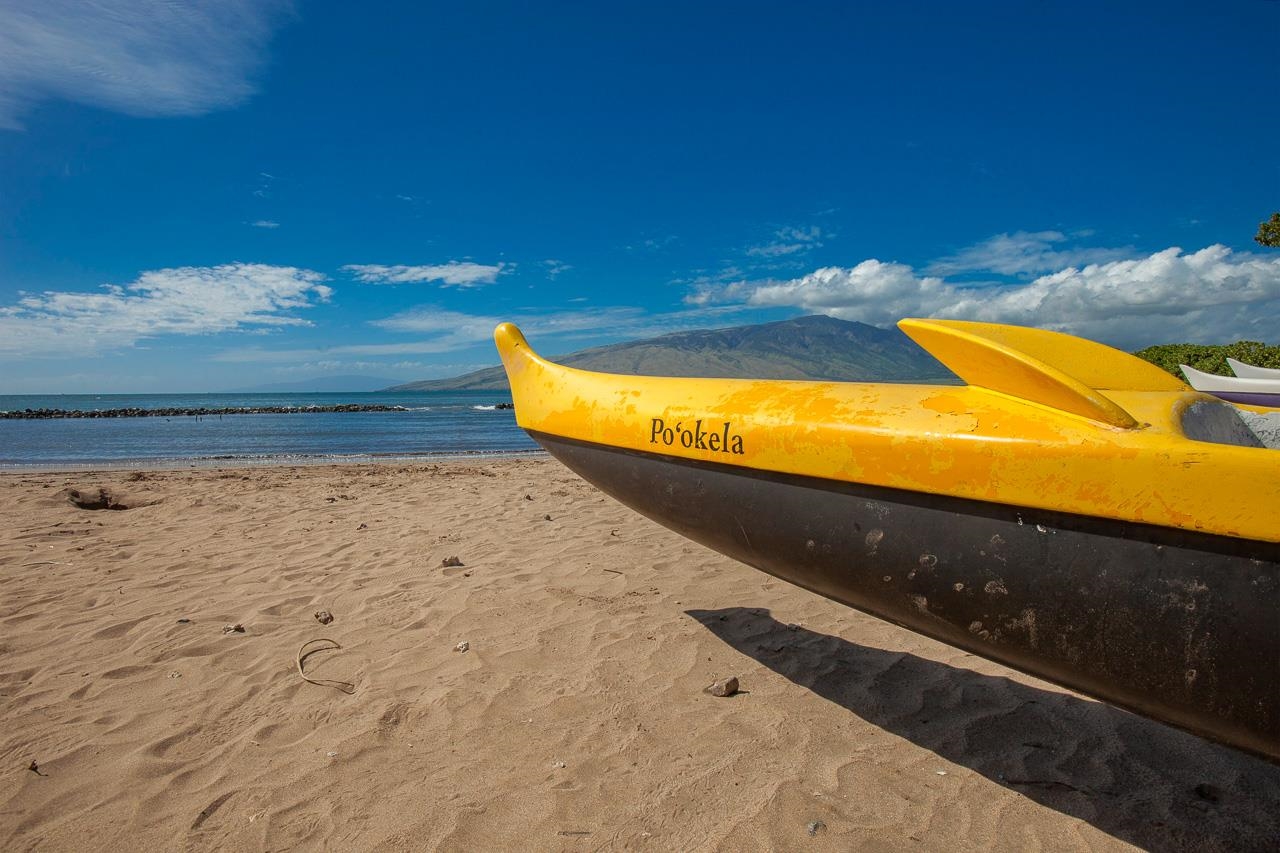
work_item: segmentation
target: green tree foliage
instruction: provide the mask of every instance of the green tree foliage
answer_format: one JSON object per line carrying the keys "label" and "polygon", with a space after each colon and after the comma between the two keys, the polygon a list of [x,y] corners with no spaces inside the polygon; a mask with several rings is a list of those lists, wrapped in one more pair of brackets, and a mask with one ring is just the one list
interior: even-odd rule
{"label": "green tree foliage", "polygon": [[1272,213],[1270,219],[1259,224],[1258,231],[1254,238],[1255,242],[1268,247],[1280,247],[1280,213]]}
{"label": "green tree foliage", "polygon": [[1221,345],[1172,344],[1152,346],[1139,351],[1135,355],[1148,361],[1183,379],[1179,366],[1184,364],[1205,372],[1228,376],[1234,375],[1225,361],[1229,357],[1251,365],[1270,368],[1280,368],[1280,346],[1268,345],[1253,341],[1239,341],[1233,344]]}

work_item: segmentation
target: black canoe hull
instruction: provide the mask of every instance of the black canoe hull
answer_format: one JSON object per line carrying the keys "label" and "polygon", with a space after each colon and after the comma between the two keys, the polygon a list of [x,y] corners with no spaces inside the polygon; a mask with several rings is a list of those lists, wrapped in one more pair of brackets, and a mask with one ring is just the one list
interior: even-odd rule
{"label": "black canoe hull", "polygon": [[787,581],[925,635],[1127,709],[1280,763],[1280,545],[863,485],[771,473],[621,449],[531,432],[534,439],[575,472],[633,509],[699,543]]}

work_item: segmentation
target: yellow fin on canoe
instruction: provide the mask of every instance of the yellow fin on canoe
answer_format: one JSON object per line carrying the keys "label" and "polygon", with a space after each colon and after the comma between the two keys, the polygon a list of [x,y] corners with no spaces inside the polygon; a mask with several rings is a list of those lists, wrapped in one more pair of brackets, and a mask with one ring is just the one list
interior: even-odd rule
{"label": "yellow fin on canoe", "polygon": [[1064,334],[1040,329],[968,321],[905,319],[897,324],[909,336],[970,385],[981,387],[1122,428],[1135,428],[1138,421],[1099,390],[1162,391],[1187,391],[1189,387],[1158,367],[1112,347]]}

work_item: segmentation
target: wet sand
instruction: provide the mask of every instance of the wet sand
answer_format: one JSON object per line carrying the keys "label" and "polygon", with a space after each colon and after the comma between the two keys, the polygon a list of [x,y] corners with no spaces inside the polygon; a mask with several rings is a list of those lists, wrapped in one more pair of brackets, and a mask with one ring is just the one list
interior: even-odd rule
{"label": "wet sand", "polygon": [[[1105,706],[829,602],[690,543],[598,493],[551,459],[428,464],[0,475],[0,845],[5,850],[131,849],[570,850],[1265,850],[1280,838],[1280,768]],[[735,675],[743,692],[719,699],[702,688]],[[324,638],[317,651],[298,665],[300,645]]]}

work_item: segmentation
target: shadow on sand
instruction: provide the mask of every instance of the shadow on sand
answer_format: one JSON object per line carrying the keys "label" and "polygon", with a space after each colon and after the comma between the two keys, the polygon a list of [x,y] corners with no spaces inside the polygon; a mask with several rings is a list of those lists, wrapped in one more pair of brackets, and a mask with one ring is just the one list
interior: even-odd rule
{"label": "shadow on sand", "polygon": [[1042,805],[1084,821],[1121,840],[1152,850],[1276,850],[1280,842],[1280,767],[1097,702],[902,653],[873,648],[778,622],[764,609],[728,608],[685,611],[724,642],[779,674],[865,720]]}

